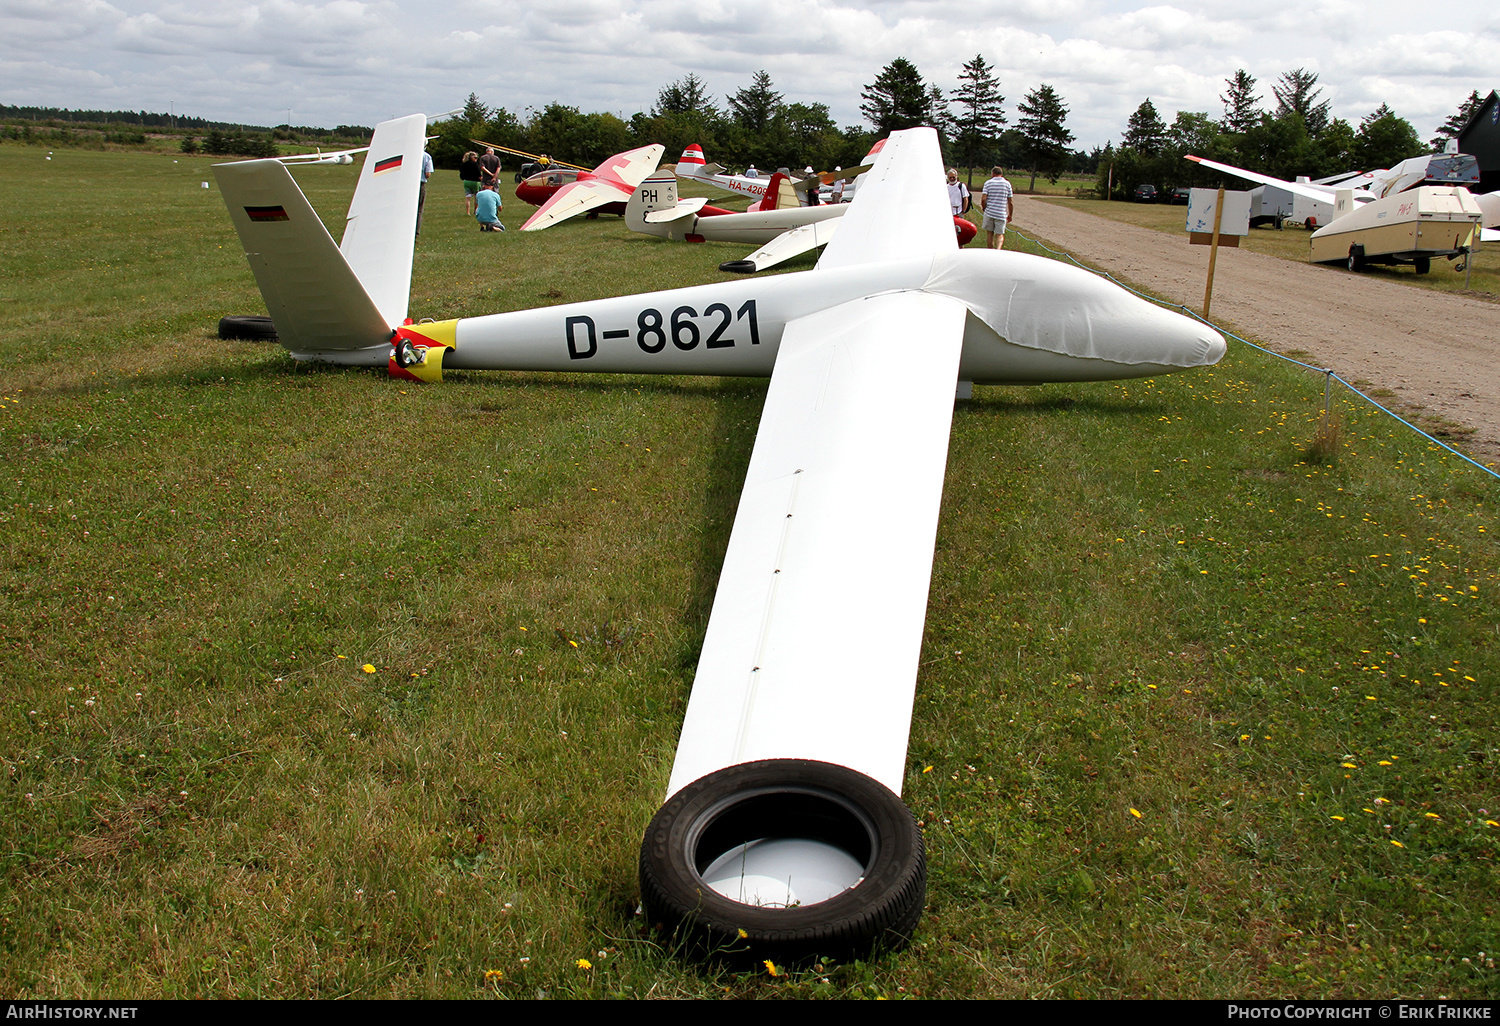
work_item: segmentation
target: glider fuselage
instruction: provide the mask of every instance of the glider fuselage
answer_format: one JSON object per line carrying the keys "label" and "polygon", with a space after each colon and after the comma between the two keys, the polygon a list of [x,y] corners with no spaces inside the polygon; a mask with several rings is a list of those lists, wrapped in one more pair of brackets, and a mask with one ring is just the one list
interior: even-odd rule
{"label": "glider fuselage", "polygon": [[[415,324],[397,331],[421,347],[430,339],[452,346],[443,359],[443,369],[494,369],[601,373],[771,376],[785,323],[839,303],[892,292],[923,291],[956,299],[968,306],[959,371],[961,380],[997,384],[1106,380],[1150,376],[1216,362],[1224,344],[1210,329],[1133,297],[1089,272],[1022,254],[975,250],[868,266],[793,273],[447,321]],[[358,350],[293,353],[294,357],[343,364],[378,365],[387,362],[391,348],[382,345]],[[910,339],[911,360],[923,360],[923,338]],[[1098,351],[1095,338],[1106,336],[1110,348]]]}

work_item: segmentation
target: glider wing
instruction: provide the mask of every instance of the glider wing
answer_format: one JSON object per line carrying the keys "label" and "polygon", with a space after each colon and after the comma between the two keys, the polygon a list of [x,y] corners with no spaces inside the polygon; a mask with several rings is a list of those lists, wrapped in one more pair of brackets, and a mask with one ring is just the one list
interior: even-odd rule
{"label": "glider wing", "polygon": [[764,270],[830,242],[842,222],[840,217],[803,225],[785,232],[773,239],[729,269],[748,272]]}
{"label": "glider wing", "polygon": [[[1300,183],[1276,178],[1192,155],[1185,155],[1184,159],[1197,163],[1204,167],[1223,172],[1250,182],[1277,187],[1293,194],[1324,203],[1335,203],[1337,189],[1331,186],[1320,186],[1313,183]],[[1367,202],[1375,197],[1360,189],[1354,189],[1355,202]]]}
{"label": "glider wing", "polygon": [[923,129],[894,133],[883,145],[872,169],[860,178],[856,198],[843,218],[835,239],[829,244],[818,264],[820,269],[935,255],[957,251],[957,244],[935,133]]}
{"label": "glider wing", "polygon": [[935,540],[966,309],[954,299],[905,290],[857,300],[792,321],[784,331],[706,635],[667,793],[728,764],[771,758],[815,759],[852,767],[900,793]]}
{"label": "glider wing", "polygon": [[[709,772],[737,763],[772,758],[813,759],[851,767],[900,794],[967,308],[954,298],[906,288],[852,300],[789,321],[784,330],[704,643],[668,790],[669,795]],[[895,133],[846,215],[818,267],[900,257],[927,257],[956,248],[936,136],[930,128]]]}

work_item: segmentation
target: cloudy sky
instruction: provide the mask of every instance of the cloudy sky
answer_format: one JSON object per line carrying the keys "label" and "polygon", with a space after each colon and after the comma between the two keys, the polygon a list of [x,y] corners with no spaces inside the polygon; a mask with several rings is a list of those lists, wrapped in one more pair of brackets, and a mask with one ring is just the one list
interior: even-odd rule
{"label": "cloudy sky", "polygon": [[981,53],[996,67],[1010,116],[1025,92],[1044,82],[1054,86],[1071,109],[1069,124],[1083,148],[1119,139],[1129,114],[1148,95],[1168,123],[1179,109],[1220,114],[1224,79],[1240,67],[1255,75],[1269,107],[1271,85],[1280,73],[1299,66],[1317,72],[1334,115],[1356,123],[1385,101],[1426,139],[1471,91],[1500,87],[1500,5],[1467,4],[1428,19],[1409,3],[1386,0],[1206,0],[1177,6],[1149,6],[1130,0],[656,0],[327,0],[0,0],[0,104],[163,111],[252,124],[362,124],[417,111],[435,114],[459,106],[470,92],[522,115],[551,101],[628,116],[653,104],[662,85],[696,71],[719,102],[764,68],[788,100],[826,103],[839,125],[861,123],[859,91],[895,56],[911,59],[928,81],[950,91],[964,62]]}

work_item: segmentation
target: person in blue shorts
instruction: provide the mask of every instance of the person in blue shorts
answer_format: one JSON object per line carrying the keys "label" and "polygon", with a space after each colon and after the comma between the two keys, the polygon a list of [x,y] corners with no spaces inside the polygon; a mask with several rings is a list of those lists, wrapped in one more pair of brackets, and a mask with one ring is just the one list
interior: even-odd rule
{"label": "person in blue shorts", "polygon": [[499,217],[502,201],[494,184],[486,184],[479,191],[476,198],[476,218],[482,231],[505,231],[504,225],[500,222]]}

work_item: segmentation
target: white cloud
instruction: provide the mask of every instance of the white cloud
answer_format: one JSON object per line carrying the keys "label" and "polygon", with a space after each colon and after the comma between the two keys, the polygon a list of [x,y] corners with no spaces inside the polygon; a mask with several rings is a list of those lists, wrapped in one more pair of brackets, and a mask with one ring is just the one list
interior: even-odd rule
{"label": "white cloud", "polygon": [[1266,107],[1276,75],[1296,66],[1315,71],[1336,116],[1355,121],[1386,101],[1425,137],[1472,90],[1497,86],[1489,57],[1500,43],[1500,14],[1471,6],[1446,29],[1401,35],[1411,11],[1394,0],[1267,0],[1247,7],[1241,0],[1205,0],[1188,6],[1120,0],[777,0],[356,0],[204,0],[0,0],[0,35],[8,44],[0,65],[0,94],[7,102],[95,108],[164,109],[247,123],[279,123],[289,106],[300,123],[372,123],[394,114],[455,108],[469,92],[517,112],[554,102],[626,115],[652,106],[662,85],[695,71],[720,102],[763,67],[789,101],[826,103],[840,125],[859,122],[860,91],[895,57],[906,56],[930,82],[951,90],[963,63],[980,52],[994,65],[1010,108],[1040,83],[1052,84],[1071,107],[1070,124],[1082,146],[1119,138],[1130,113],[1148,95],[1168,122],[1179,109],[1219,113],[1224,80],[1242,67],[1257,77]]}

